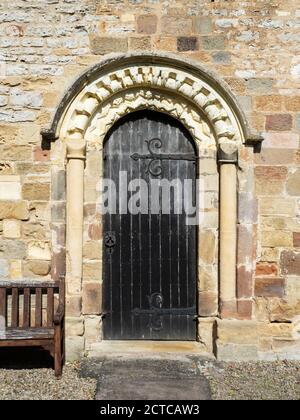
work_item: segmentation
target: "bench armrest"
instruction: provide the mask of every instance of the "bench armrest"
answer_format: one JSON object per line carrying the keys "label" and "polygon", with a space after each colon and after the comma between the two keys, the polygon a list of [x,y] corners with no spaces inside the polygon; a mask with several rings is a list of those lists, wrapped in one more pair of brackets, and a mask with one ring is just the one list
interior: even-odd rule
{"label": "bench armrest", "polygon": [[61,304],[59,304],[56,314],[54,316],[54,323],[55,325],[59,325],[62,321],[64,317],[64,306],[61,302]]}

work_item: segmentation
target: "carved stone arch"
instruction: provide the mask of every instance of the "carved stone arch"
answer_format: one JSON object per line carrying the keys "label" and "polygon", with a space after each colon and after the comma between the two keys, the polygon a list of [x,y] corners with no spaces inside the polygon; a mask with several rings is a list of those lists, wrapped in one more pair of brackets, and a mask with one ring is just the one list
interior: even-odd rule
{"label": "carved stone arch", "polygon": [[[50,142],[60,138],[61,151],[66,150],[67,156],[67,290],[69,295],[79,297],[82,289],[83,249],[83,231],[84,177],[86,146],[101,152],[104,138],[111,127],[121,118],[129,113],[144,109],[166,113],[177,119],[189,130],[195,141],[198,150],[218,151],[218,158],[220,180],[219,203],[219,241],[220,245],[219,260],[219,316],[232,317],[236,313],[237,219],[237,165],[238,149],[244,144],[262,141],[260,136],[250,130],[247,121],[236,100],[225,83],[221,82],[217,77],[191,61],[182,61],[171,55],[141,54],[137,56],[127,55],[110,57],[81,76],[64,97],[54,116],[51,126],[42,133],[44,141]],[[201,290],[201,295],[210,296],[210,290],[206,293]],[[205,315],[201,314],[201,323]]]}
{"label": "carved stone arch", "polygon": [[173,117],[182,123],[192,135],[198,148],[207,148],[216,149],[215,135],[212,127],[206,119],[192,103],[183,98],[179,98],[167,93],[162,94],[158,91],[151,89],[137,88],[128,90],[125,93],[121,92],[112,97],[110,101],[105,103],[98,108],[90,122],[85,134],[85,140],[89,143],[90,147],[98,148],[102,148],[102,143],[109,129],[121,118],[130,113],[141,110],[147,109],[167,114]]}

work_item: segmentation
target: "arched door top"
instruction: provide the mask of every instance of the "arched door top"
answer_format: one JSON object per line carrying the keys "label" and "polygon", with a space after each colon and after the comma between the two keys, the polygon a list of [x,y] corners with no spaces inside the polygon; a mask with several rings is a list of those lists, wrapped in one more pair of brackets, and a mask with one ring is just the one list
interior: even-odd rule
{"label": "arched door top", "polygon": [[[199,65],[186,60],[180,60],[174,55],[138,54],[140,55],[126,55],[110,57],[91,69],[79,78],[65,96],[56,112],[50,129],[43,131],[44,139],[50,140],[54,138],[83,139],[88,128],[91,120],[99,108],[108,105],[114,101],[117,95],[121,95],[126,103],[126,95],[143,89],[153,94],[154,91],[172,96],[175,108],[177,102],[180,109],[176,111],[183,115],[182,107],[188,104],[194,107],[197,113],[190,113],[189,122],[191,126],[196,124],[192,121],[198,118],[193,114],[203,115],[212,126],[217,144],[229,143],[236,147],[245,142],[262,141],[261,137],[256,133],[251,132],[244,114],[226,83],[222,82],[214,75]],[[167,112],[176,117],[174,110],[169,109]],[[115,114],[113,118],[113,123],[119,118]],[[130,97],[128,105],[136,106],[136,104],[130,104]],[[154,110],[158,104],[152,105]],[[177,119],[182,119],[180,114]]]}

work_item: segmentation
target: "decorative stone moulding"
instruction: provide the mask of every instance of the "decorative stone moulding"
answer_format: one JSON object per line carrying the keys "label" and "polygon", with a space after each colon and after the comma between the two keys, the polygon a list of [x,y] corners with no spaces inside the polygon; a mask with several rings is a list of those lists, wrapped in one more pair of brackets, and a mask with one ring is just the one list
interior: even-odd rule
{"label": "decorative stone moulding", "polygon": [[[75,138],[85,138],[85,134],[89,127],[91,121],[96,113],[101,116],[99,109],[114,107],[119,101],[119,105],[127,104],[127,110],[124,111],[124,106],[106,121],[108,127],[115,123],[120,112],[120,117],[131,111],[144,108],[160,109],[171,114],[185,123],[187,127],[191,127],[194,134],[199,123],[203,125],[210,125],[218,144],[231,142],[237,146],[242,143],[242,134],[236,117],[220,94],[204,81],[197,78],[184,71],[163,66],[149,65],[147,66],[134,66],[114,71],[98,78],[86,86],[73,101],[63,118],[65,122],[62,128],[62,137],[70,139]],[[198,139],[205,137],[205,132],[201,131],[201,136],[198,129]],[[171,109],[166,103],[165,95],[172,103]],[[138,89],[139,93],[132,93],[133,88]],[[155,95],[152,89],[156,90],[161,93]],[[200,111],[203,115],[199,122]],[[189,106],[191,112],[186,111]],[[211,138],[211,133],[207,136]],[[174,97],[170,100],[170,96]]]}
{"label": "decorative stone moulding", "polygon": [[128,90],[115,95],[109,103],[105,102],[98,109],[91,121],[85,135],[85,139],[91,148],[101,148],[105,135],[109,130],[119,119],[128,114],[139,110],[143,110],[147,109],[168,114],[181,121],[193,136],[197,146],[208,149],[216,146],[212,127],[199,112],[191,102],[183,98],[176,98],[168,93],[162,93],[153,89],[138,88]]}

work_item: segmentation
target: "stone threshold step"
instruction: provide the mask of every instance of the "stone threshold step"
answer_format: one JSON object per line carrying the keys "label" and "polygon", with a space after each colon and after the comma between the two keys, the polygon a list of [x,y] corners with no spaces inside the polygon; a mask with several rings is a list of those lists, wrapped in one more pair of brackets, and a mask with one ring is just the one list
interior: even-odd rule
{"label": "stone threshold step", "polygon": [[124,341],[110,340],[112,341],[105,341],[92,345],[90,350],[88,352],[88,357],[107,356],[131,355],[148,357],[158,355],[164,355],[169,356],[173,354],[176,355],[193,355],[205,358],[214,359],[213,355],[203,351],[203,347],[199,342],[185,341],[136,341],[132,340]]}

